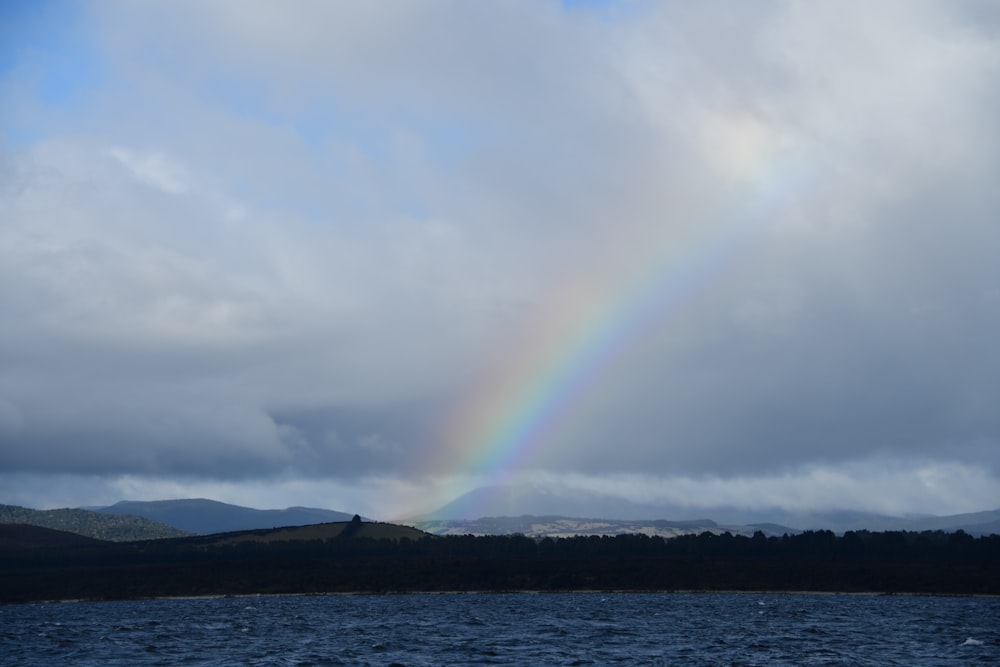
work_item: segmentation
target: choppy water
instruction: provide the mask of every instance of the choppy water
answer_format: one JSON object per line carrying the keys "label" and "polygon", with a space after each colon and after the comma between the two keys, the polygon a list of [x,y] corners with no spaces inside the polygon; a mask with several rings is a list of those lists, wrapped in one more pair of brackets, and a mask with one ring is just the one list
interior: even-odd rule
{"label": "choppy water", "polygon": [[0,606],[0,664],[7,665],[477,665],[938,665],[1000,663],[1000,599],[763,594],[453,594],[195,599],[92,603],[58,603]]}

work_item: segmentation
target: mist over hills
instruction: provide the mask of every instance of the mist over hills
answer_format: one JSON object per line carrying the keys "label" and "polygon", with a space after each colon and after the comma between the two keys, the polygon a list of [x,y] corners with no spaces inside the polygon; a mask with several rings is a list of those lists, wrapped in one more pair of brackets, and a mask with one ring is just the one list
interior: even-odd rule
{"label": "mist over hills", "polygon": [[[530,484],[476,488],[432,512],[412,518],[410,522],[432,532],[446,529],[447,524],[479,526],[486,517],[534,518],[540,521],[520,522],[523,526],[550,523],[552,518],[604,520],[617,535],[618,525],[644,521],[647,526],[653,522],[688,523],[687,528],[728,529],[739,532],[748,527],[776,534],[825,529],[840,533],[850,530],[886,531],[891,530],[920,531],[924,530],[963,531],[973,535],[1000,534],[1000,509],[948,516],[892,516],[853,510],[795,511],[780,508],[764,509],[745,509],[725,506],[711,507],[690,507],[662,504],[648,505],[580,490],[561,492]],[[671,526],[671,531],[683,526]]]}

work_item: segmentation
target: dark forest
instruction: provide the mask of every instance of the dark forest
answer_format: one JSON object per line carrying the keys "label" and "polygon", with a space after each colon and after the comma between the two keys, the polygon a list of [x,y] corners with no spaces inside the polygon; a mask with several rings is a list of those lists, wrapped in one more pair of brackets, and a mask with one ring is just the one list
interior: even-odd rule
{"label": "dark forest", "polygon": [[703,533],[668,539],[638,535],[533,539],[521,535],[424,537],[419,539],[374,539],[352,536],[347,530],[343,536],[330,539],[274,541],[221,541],[215,536],[118,543],[99,542],[14,544],[7,540],[0,548],[0,601],[7,603],[59,599],[128,599],[163,596],[262,594],[311,594],[345,592],[621,590],[625,591],[734,590],[859,592],[1000,595],[1000,536],[973,537],[962,532],[848,532],[841,536],[828,531],[808,531],[794,536],[774,537]]}

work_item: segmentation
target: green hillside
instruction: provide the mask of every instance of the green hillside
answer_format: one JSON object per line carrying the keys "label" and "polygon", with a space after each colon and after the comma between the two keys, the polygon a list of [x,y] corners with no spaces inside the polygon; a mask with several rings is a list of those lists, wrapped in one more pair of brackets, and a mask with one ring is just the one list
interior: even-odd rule
{"label": "green hillside", "polygon": [[120,542],[125,541],[144,540],[187,536],[192,534],[164,524],[141,517],[128,515],[111,515],[80,509],[65,509],[39,510],[9,505],[0,505],[0,524],[24,524],[54,529],[103,540]]}
{"label": "green hillside", "polygon": [[107,507],[91,508],[105,514],[130,515],[142,517],[197,534],[211,534],[229,532],[347,521],[352,518],[352,514],[319,508],[293,507],[282,509],[257,509],[201,498],[149,501],[122,501]]}

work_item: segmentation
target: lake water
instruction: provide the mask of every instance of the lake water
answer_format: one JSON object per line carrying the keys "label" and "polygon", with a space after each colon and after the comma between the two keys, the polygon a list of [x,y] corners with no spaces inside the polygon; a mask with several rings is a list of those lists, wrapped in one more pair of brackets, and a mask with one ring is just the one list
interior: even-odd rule
{"label": "lake water", "polygon": [[1000,599],[986,598],[781,594],[610,594],[592,593],[448,594],[293,596],[32,604],[0,606],[0,664],[7,665],[394,665],[942,665],[1000,663]]}

